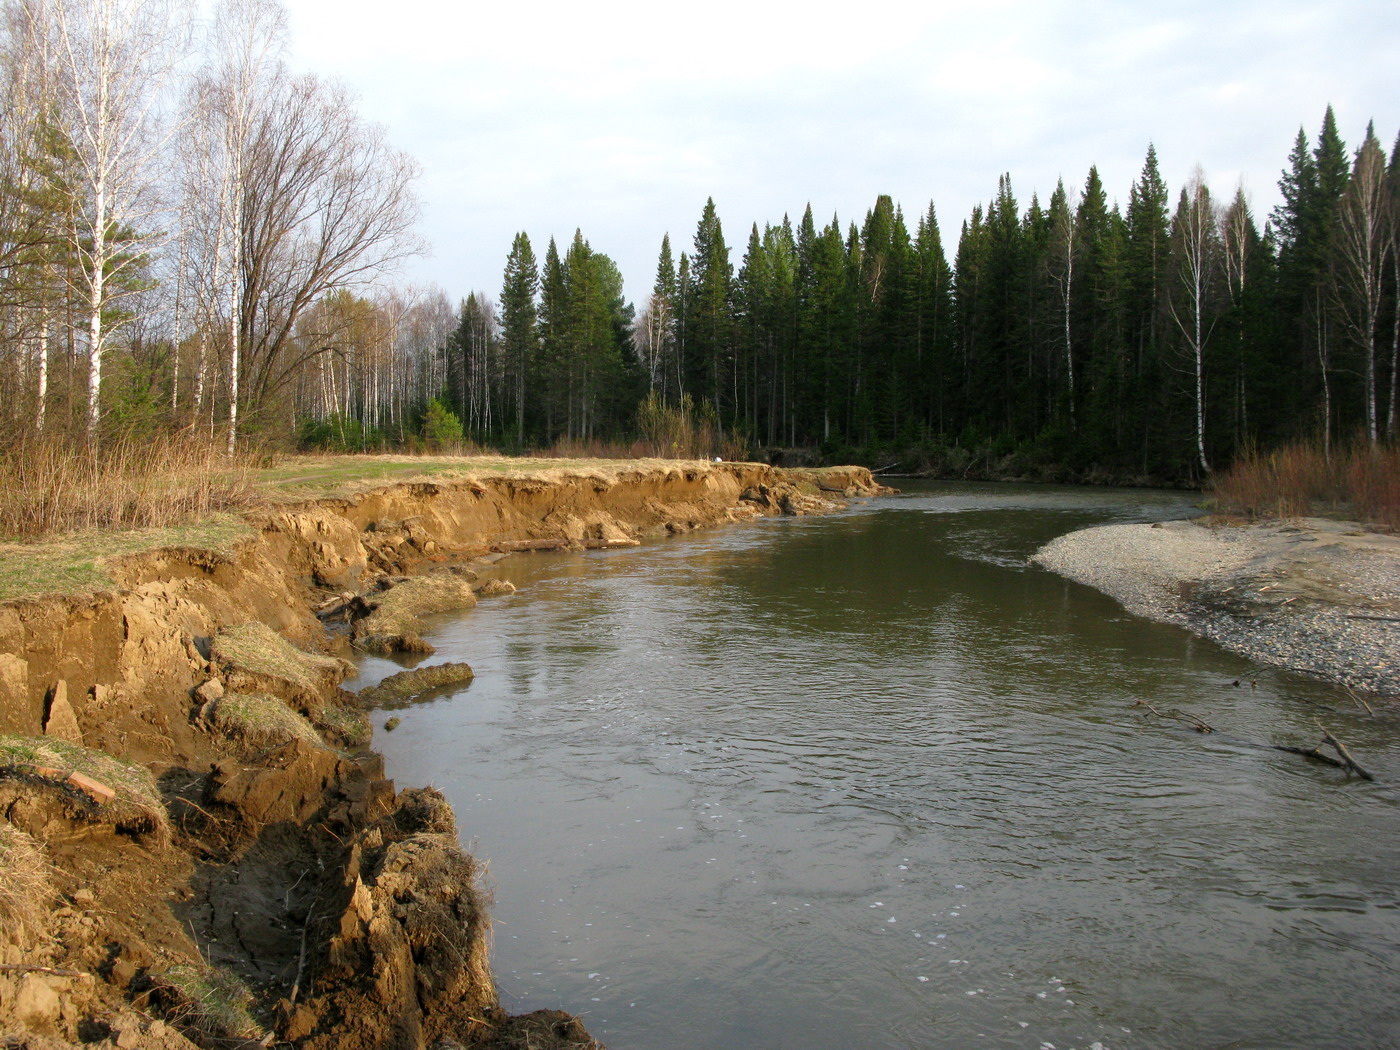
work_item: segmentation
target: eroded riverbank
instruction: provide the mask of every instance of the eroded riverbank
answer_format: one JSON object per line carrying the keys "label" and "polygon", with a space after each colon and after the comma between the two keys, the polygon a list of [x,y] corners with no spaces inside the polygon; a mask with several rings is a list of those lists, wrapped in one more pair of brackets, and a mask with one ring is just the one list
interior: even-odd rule
{"label": "eroded riverbank", "polygon": [[[268,508],[250,517],[255,534],[227,554],[173,547],[119,558],[105,566],[119,586],[114,591],[19,600],[0,605],[0,829],[1,1034],[32,1046],[185,1047],[191,1036],[324,1047],[421,1047],[438,1040],[467,1045],[588,1045],[588,1033],[566,1014],[506,1018],[484,963],[486,921],[472,860],[460,851],[451,811],[435,791],[395,790],[368,742],[358,704],[338,686],[349,667],[323,650],[327,635],[314,610],[343,612],[359,640],[386,650],[422,650],[417,617],[477,599],[470,573],[451,569],[491,551],[625,545],[653,532],[676,532],[764,515],[821,512],[847,496],[883,491],[863,469],[787,473],[757,464],[684,464],[647,468],[591,468],[399,483],[339,499]],[[403,579],[435,569],[448,586],[424,588]],[[217,1020],[203,1007],[213,1001],[230,1008]]]}

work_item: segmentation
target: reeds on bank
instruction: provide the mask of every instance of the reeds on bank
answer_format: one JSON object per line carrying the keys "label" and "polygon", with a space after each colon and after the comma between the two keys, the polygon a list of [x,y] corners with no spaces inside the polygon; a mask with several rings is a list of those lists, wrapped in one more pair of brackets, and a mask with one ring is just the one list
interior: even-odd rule
{"label": "reeds on bank", "polygon": [[31,540],[57,534],[97,529],[122,530],[185,525],[215,513],[247,505],[254,493],[254,465],[251,457],[229,457],[211,442],[185,432],[144,438],[115,437],[97,443],[33,435],[0,450],[0,539]]}
{"label": "reeds on bank", "polygon": [[1400,445],[1372,446],[1362,442],[1343,450],[1328,450],[1316,443],[1295,443],[1267,453],[1248,452],[1212,481],[1211,491],[1219,511],[1253,517],[1343,516],[1394,531],[1400,531]]}

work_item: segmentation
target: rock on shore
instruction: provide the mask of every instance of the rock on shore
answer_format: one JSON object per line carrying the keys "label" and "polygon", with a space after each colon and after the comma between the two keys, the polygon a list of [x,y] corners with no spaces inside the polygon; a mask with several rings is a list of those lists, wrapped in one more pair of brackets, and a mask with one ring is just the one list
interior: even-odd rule
{"label": "rock on shore", "polygon": [[1355,523],[1312,518],[1264,524],[1236,525],[1203,520],[1104,526],[1079,531],[1053,540],[1034,555],[1031,561],[1112,596],[1132,612],[1163,622],[1179,624],[1228,648],[1269,664],[1301,670],[1383,697],[1400,697],[1400,537],[1368,532]]}

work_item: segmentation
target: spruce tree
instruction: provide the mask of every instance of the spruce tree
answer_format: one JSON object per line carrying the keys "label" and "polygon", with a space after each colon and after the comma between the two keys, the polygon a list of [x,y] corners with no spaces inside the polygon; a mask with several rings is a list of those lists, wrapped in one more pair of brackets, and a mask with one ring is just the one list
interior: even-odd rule
{"label": "spruce tree", "polygon": [[942,440],[946,434],[952,304],[952,279],[942,242],[935,205],[931,202],[920,220],[915,241],[917,276],[914,300],[914,340],[915,366],[911,394],[916,412],[926,431],[936,432]]}
{"label": "spruce tree", "polygon": [[723,421],[731,423],[733,416],[732,397],[724,397],[732,376],[733,355],[731,318],[733,270],[720,221],[712,198],[708,198],[695,234],[693,255],[691,259],[690,326],[687,349],[690,354],[690,373],[693,385],[713,404]]}
{"label": "spruce tree", "polygon": [[516,235],[506,264],[501,300],[501,344],[515,411],[515,439],[518,447],[524,447],[526,423],[526,386],[535,370],[539,346],[537,298],[539,287],[538,267],[527,234],[522,231]]}

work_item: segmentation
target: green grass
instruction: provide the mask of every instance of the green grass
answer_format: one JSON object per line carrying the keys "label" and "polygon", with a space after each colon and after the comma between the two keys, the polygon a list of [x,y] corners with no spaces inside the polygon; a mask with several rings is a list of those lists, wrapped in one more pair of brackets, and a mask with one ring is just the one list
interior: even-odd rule
{"label": "green grass", "polygon": [[304,716],[293,710],[281,699],[263,694],[229,693],[214,703],[211,718],[214,728],[236,746],[251,751],[270,749],[297,739],[318,747],[325,747],[321,736]]}
{"label": "green grass", "polygon": [[50,537],[41,543],[0,543],[0,601],[56,594],[83,594],[115,588],[116,582],[103,565],[104,559],[165,548],[190,548],[230,554],[239,541],[254,536],[253,529],[233,514],[219,513],[195,524],[121,531],[90,530]]}
{"label": "green grass", "polygon": [[175,1020],[183,1026],[219,1041],[230,1040],[261,1039],[266,1033],[249,1012],[253,997],[245,985],[228,970],[208,965],[177,964],[160,976],[163,982],[177,993],[182,1001],[175,1011]]}

